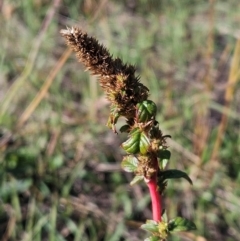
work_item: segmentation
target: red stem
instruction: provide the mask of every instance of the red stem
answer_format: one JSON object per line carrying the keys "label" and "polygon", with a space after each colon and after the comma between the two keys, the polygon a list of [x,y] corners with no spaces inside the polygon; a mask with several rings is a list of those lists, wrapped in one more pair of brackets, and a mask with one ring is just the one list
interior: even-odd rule
{"label": "red stem", "polygon": [[151,198],[152,204],[153,220],[156,221],[161,221],[162,205],[161,195],[159,194],[158,190],[157,181],[156,183],[156,178],[153,178],[149,180],[146,180],[147,185],[149,189]]}

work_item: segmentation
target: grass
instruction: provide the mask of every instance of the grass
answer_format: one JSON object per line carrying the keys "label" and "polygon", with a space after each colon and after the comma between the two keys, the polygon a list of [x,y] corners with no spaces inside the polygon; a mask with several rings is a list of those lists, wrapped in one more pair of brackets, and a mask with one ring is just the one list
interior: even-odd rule
{"label": "grass", "polygon": [[149,198],[145,185],[129,187],[130,176],[122,171],[119,164],[122,156],[119,146],[124,137],[120,135],[116,136],[105,126],[108,114],[108,105],[95,78],[91,77],[67,50],[59,31],[66,26],[77,25],[96,37],[109,48],[113,55],[122,57],[124,61],[135,64],[143,83],[149,87],[152,100],[158,105],[159,111],[158,119],[165,134],[171,134],[173,140],[169,143],[172,154],[171,166],[187,170],[194,182],[193,188],[184,182],[169,182],[169,187],[165,197],[165,203],[170,217],[181,215],[194,220],[199,230],[193,233],[183,233],[178,237],[171,237],[171,241],[182,240],[217,240],[238,241],[240,236],[239,210],[240,186],[240,165],[239,160],[240,148],[240,131],[239,46],[238,34],[239,18],[239,1],[200,1],[193,3],[187,0],[181,1],[141,1],[137,4],[133,1],[120,2],[107,0],[71,1],[39,1],[5,1],[0,8],[1,39],[0,78],[0,222],[0,231],[3,241],[28,240],[40,241],[45,240],[70,240],[79,241],[96,240],[113,241],[124,240],[139,241],[144,239],[145,233],[138,229],[140,224],[151,217]]}

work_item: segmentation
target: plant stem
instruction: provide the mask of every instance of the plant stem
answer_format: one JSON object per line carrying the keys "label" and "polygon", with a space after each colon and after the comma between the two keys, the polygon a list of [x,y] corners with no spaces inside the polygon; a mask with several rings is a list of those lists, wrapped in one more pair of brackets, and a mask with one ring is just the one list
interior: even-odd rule
{"label": "plant stem", "polygon": [[149,189],[151,198],[152,204],[153,220],[156,221],[161,221],[162,205],[161,195],[159,194],[158,190],[157,181],[156,183],[156,178],[153,178],[149,180],[146,180],[147,185]]}

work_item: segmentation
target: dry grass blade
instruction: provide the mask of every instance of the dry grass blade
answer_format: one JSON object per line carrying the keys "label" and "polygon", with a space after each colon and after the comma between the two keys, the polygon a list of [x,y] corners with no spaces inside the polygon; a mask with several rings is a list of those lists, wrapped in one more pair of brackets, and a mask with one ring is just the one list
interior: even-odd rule
{"label": "dry grass blade", "polygon": [[217,136],[214,146],[211,158],[212,162],[217,160],[218,151],[221,145],[223,136],[227,125],[229,113],[228,112],[234,96],[234,88],[238,80],[239,80],[240,74],[239,67],[240,69],[240,40],[239,38],[236,44],[234,53],[231,65],[228,79],[227,84],[227,86],[225,94],[225,105],[224,107],[226,108],[227,112],[223,113],[222,116],[220,124],[219,124]]}
{"label": "dry grass blade", "polygon": [[28,77],[31,73],[33,69],[39,50],[44,38],[44,36],[49,26],[60,3],[60,0],[54,0],[45,17],[39,32],[35,39],[33,41],[33,45],[27,60],[26,63],[25,67],[21,75],[16,79],[14,83],[8,91],[2,104],[0,111],[0,119],[1,119],[7,110],[11,102],[11,101],[14,97],[19,89],[24,83]]}
{"label": "dry grass blade", "polygon": [[168,142],[171,147],[176,151],[180,153],[189,160],[196,165],[199,165],[200,161],[201,163],[201,158],[188,150],[181,145],[175,141],[171,139],[169,139]]}
{"label": "dry grass blade", "polygon": [[9,240],[16,225],[17,219],[15,213],[14,215],[14,211],[11,206],[8,205],[4,208],[7,210],[9,217],[9,219],[6,231],[3,235],[1,240],[4,241],[5,241]]}
{"label": "dry grass blade", "polygon": [[[196,138],[194,138],[194,153],[199,156],[202,156],[205,147],[209,137],[210,129],[208,121],[209,109],[208,110],[209,103],[209,99],[204,99],[199,103],[198,108],[196,111],[194,131]],[[204,89],[205,93],[210,93],[213,87],[214,83],[214,79],[212,78],[213,66],[214,35],[215,13],[215,0],[209,0],[208,20],[209,26],[209,30],[207,40],[206,50],[205,57],[205,63],[206,71],[203,79]],[[201,165],[201,163],[198,164]]]}
{"label": "dry grass blade", "polygon": [[72,51],[69,49],[67,49],[63,54],[53,69],[50,73],[46,80],[41,89],[30,104],[23,113],[20,118],[18,123],[18,127],[22,126],[27,120],[33,112],[37,107],[41,101],[45,96],[53,81],[57,74],[64,64],[70,55]]}
{"label": "dry grass blade", "polygon": [[102,220],[106,222],[107,220],[104,214],[98,207],[98,206],[93,203],[89,202],[86,206],[86,204],[82,204],[80,199],[75,197],[71,197],[70,199],[60,198],[60,204],[65,206],[68,205],[72,206],[75,210],[75,212],[79,212],[80,214],[87,215],[91,214],[92,215],[97,218],[101,218]]}
{"label": "dry grass blade", "polygon": [[227,88],[225,94],[225,98],[226,102],[231,102],[233,98],[234,94],[234,89],[235,85],[239,79],[239,74],[240,74],[239,70],[240,66],[240,40],[239,38],[236,44],[233,58],[231,66],[230,73],[229,75]]}

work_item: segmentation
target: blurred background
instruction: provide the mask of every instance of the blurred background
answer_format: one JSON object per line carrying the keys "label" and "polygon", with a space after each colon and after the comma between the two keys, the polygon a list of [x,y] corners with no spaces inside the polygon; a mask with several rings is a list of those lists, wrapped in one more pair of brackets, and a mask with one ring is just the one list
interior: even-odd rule
{"label": "blurred background", "polygon": [[157,119],[164,134],[169,134],[173,137],[168,143],[172,155],[169,167],[186,171],[195,183],[192,187],[185,180],[169,181],[164,203],[169,219],[180,216],[193,220],[199,229],[191,233],[181,233],[170,237],[169,241],[240,241],[240,35],[240,7],[239,0],[223,1],[159,0],[74,0],[36,0],[26,1],[1,0],[0,5],[0,155],[0,240],[47,241],[142,241],[148,235],[138,227],[147,219],[151,219],[151,203],[145,184],[130,186],[132,175],[121,171],[120,164],[124,152],[118,147],[127,136],[114,134],[106,126],[109,110],[109,104],[106,100],[96,78],[90,75],[67,48],[59,31],[67,26],[77,26],[96,38],[107,47],[115,57],[119,56],[127,63],[134,64],[143,84],[150,88],[150,97],[158,106]]}

